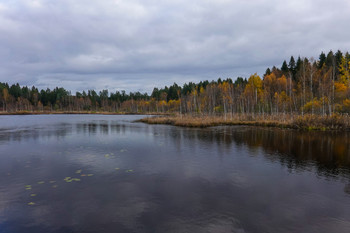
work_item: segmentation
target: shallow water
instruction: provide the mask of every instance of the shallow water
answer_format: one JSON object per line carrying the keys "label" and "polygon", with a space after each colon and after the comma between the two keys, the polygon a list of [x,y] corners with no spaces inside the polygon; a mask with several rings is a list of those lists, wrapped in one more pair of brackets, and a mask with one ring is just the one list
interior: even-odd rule
{"label": "shallow water", "polygon": [[350,134],[331,132],[301,132],[290,130],[236,126],[196,129],[159,125],[151,125],[131,122],[143,116],[65,115],[42,115],[38,116],[0,116],[0,233],[83,232],[336,232],[349,232],[350,226]]}

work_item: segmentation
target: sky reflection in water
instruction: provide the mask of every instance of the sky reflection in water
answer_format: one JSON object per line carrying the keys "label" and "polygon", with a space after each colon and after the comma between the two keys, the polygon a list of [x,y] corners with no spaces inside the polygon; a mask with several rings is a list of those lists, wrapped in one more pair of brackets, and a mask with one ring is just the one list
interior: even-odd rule
{"label": "sky reflection in water", "polygon": [[160,125],[149,125],[131,122],[141,116],[59,115],[47,116],[0,116],[0,232],[137,232],[348,232],[350,225],[350,154],[349,133],[303,132],[288,130],[242,127],[219,127],[204,129],[192,129]]}

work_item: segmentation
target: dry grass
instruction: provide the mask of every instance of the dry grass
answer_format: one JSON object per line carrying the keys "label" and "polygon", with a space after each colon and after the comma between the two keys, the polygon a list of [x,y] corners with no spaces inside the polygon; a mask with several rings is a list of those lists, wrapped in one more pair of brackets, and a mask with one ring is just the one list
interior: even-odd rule
{"label": "dry grass", "polygon": [[18,111],[14,112],[0,112],[0,115],[40,115],[59,114],[90,114],[109,115],[167,115],[169,114],[150,113],[144,113],[124,112],[113,112],[95,111]]}
{"label": "dry grass", "polygon": [[294,119],[293,124],[294,124],[300,128],[304,129],[308,129],[313,130],[311,129],[326,130],[350,130],[350,117],[347,115],[342,115],[334,114],[330,116],[322,116],[310,115],[298,116],[298,117]]}
{"label": "dry grass", "polygon": [[[344,115],[334,114],[330,116],[308,115],[301,116],[301,115],[280,114],[266,115],[240,114],[236,114],[232,116],[227,116],[227,119],[223,116],[210,116],[202,115],[198,116],[186,115],[174,115],[170,116],[165,114],[166,115],[144,118],[138,121],[150,124],[164,124],[187,127],[201,127],[201,128],[213,126],[226,125],[246,125],[270,127],[289,128],[307,130],[350,130],[350,116]],[[46,111],[42,112],[36,111],[32,112],[28,111],[20,111],[11,113],[5,112],[0,112],[0,115],[26,115],[49,114],[92,114],[115,115],[119,115],[136,114],[134,113],[122,113],[106,112],[84,111],[75,111],[71,112],[67,111]],[[150,113],[144,114],[141,115],[154,115],[159,113]]]}
{"label": "dry grass", "polygon": [[222,116],[161,116],[144,118],[138,121],[150,124],[166,124],[187,127],[206,127],[224,125],[245,125],[260,126],[271,127],[288,128],[308,130],[350,130],[350,116],[338,115],[326,116],[306,115],[303,116],[299,115],[272,115],[264,116],[260,115],[256,116],[239,114],[232,117],[227,117],[226,119]]}

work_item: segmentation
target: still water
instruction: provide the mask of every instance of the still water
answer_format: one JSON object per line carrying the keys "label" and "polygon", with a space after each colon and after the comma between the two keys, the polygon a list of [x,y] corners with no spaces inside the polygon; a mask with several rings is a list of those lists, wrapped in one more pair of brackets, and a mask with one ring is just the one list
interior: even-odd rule
{"label": "still water", "polygon": [[301,132],[290,130],[238,126],[197,129],[138,123],[132,122],[143,116],[63,115],[42,115],[38,116],[0,116],[0,233],[138,232],[216,232],[327,232],[350,233],[350,134],[333,132]]}

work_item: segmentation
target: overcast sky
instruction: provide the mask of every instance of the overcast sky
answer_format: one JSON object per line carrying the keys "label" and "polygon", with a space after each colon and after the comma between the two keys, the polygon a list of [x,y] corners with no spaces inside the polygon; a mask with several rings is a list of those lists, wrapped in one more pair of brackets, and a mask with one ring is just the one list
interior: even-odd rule
{"label": "overcast sky", "polygon": [[90,89],[101,90],[101,89],[151,92],[154,87],[169,86],[175,82],[181,85],[186,82],[230,77],[234,79],[238,76],[248,77],[253,73],[263,74],[267,67],[276,66],[280,67],[284,59],[288,60],[291,55],[318,58],[321,51],[337,50],[350,51],[350,0],[211,0],[95,0],[0,0],[0,81],[11,83],[18,82],[22,85],[36,86],[40,88],[62,86],[73,92]]}

